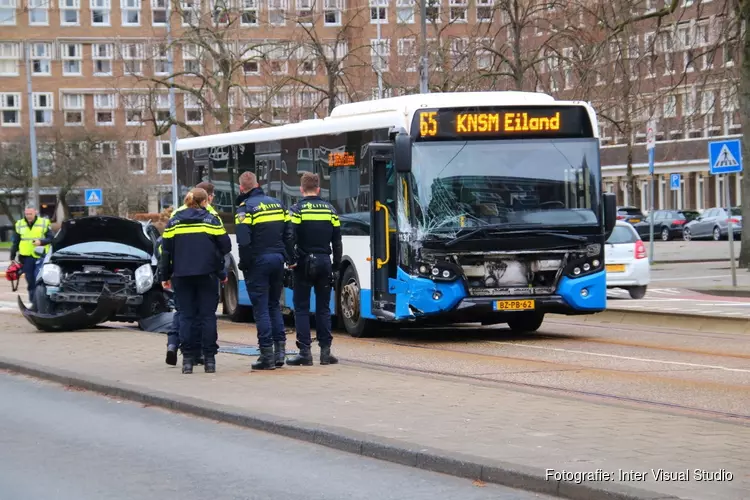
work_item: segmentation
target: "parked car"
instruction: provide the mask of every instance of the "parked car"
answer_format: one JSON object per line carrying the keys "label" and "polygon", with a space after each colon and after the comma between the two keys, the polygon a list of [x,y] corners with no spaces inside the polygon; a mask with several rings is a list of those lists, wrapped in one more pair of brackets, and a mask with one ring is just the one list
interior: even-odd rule
{"label": "parked car", "polygon": [[650,233],[651,217],[653,214],[654,220],[654,236],[664,241],[668,241],[673,238],[682,238],[684,229],[687,224],[700,216],[700,212],[688,210],[656,210],[648,215],[643,221],[633,224],[640,237],[645,240],[650,240]]}
{"label": "parked car", "polygon": [[725,208],[715,207],[704,211],[701,215],[692,221],[685,225],[683,232],[683,240],[688,241],[695,239],[699,239],[712,238],[715,242],[728,237],[728,230],[729,220],[731,219],[733,229],[734,239],[740,239],[742,231],[742,220],[741,209],[738,207],[733,208],[729,211]]}
{"label": "parked car", "polygon": [[645,217],[643,213],[640,208],[634,207],[618,207],[617,212],[617,220],[624,221],[633,224],[641,222]]}
{"label": "parked car", "polygon": [[617,221],[615,228],[605,244],[605,263],[607,288],[622,288],[627,290],[633,299],[640,299],[645,296],[650,280],[650,268],[645,245],[632,225],[622,221]]}
{"label": "parked car", "polygon": [[52,242],[50,252],[44,257],[37,276],[34,311],[26,309],[19,297],[19,305],[26,319],[42,330],[72,330],[91,327],[107,321],[135,322],[169,311],[170,292],[163,289],[157,275],[158,230],[152,224],[116,217],[97,216],[66,220]]}

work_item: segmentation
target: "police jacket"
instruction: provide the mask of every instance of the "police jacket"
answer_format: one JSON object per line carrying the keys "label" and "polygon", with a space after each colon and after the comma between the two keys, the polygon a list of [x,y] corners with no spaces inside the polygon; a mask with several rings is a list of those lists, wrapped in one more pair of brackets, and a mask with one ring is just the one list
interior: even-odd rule
{"label": "police jacket", "polygon": [[39,258],[42,256],[35,254],[35,246],[33,242],[38,239],[45,248],[45,252],[48,252],[50,244],[54,238],[54,236],[49,219],[37,216],[31,223],[24,217],[15,222],[15,230],[13,234],[10,255],[10,259],[15,260],[17,254],[22,257],[30,257]]}
{"label": "police jacket", "polygon": [[[208,212],[216,217],[219,221],[222,226],[223,226],[223,222],[219,216],[218,212],[209,204],[207,204],[205,208]],[[170,219],[174,217],[177,213],[186,209],[187,209],[187,205],[182,205],[176,209],[171,213],[170,218]]]}
{"label": "police jacket", "polygon": [[241,195],[238,199],[238,207],[235,219],[235,229],[240,258],[240,266],[243,270],[248,268],[255,257],[266,254],[283,254],[288,263],[293,250],[293,238],[288,212],[279,200],[265,195],[261,188],[255,188],[250,191]]}
{"label": "police jacket", "polygon": [[187,208],[180,211],[173,217],[169,221],[162,236],[162,249],[159,261],[159,277],[163,281],[176,277],[181,277],[214,274],[220,275],[224,267],[224,256],[231,251],[231,242],[224,228],[217,218],[204,209]]}
{"label": "police jacket", "polygon": [[339,218],[334,207],[329,203],[318,196],[307,196],[292,206],[289,211],[294,240],[296,246],[293,258],[294,262],[305,255],[312,254],[324,254],[329,255],[333,253],[333,265],[335,269],[340,264],[342,256],[342,244]]}

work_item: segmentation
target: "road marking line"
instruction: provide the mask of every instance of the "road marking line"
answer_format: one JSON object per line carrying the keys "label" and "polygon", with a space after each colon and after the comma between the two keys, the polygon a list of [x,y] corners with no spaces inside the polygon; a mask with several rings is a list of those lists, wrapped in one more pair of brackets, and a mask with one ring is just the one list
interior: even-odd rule
{"label": "road marking line", "polygon": [[636,361],[656,363],[703,368],[742,373],[750,373],[750,370],[746,369],[731,368],[717,365],[707,365],[692,363],[642,358],[609,354],[599,353],[542,346],[523,344],[513,342],[491,341],[493,343],[498,344],[509,345],[534,349],[580,354],[602,357]]}
{"label": "road marking line", "polygon": [[731,275],[715,275],[713,276],[699,276],[695,277],[675,278],[665,278],[651,279],[650,282],[671,281],[688,281],[708,279],[725,278],[731,277]]}

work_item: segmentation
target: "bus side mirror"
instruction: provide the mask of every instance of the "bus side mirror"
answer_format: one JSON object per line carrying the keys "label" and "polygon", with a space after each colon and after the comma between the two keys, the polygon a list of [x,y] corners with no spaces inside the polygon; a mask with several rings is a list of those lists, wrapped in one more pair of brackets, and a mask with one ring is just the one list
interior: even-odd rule
{"label": "bus side mirror", "polygon": [[395,166],[397,172],[407,174],[411,172],[411,165],[412,141],[410,136],[405,133],[400,133],[395,136],[394,158]]}
{"label": "bus side mirror", "polygon": [[614,229],[616,224],[617,217],[616,196],[612,193],[603,193],[603,198],[604,231],[607,239]]}

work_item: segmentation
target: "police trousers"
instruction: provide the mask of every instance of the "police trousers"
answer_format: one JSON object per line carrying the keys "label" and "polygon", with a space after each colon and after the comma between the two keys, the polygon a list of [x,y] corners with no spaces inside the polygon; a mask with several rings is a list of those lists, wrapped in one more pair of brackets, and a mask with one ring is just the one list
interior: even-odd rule
{"label": "police trousers", "polygon": [[[180,308],[177,293],[174,293],[173,299],[174,303],[174,311],[172,324],[167,337],[167,346],[173,345],[178,346],[180,345]],[[202,352],[202,336],[200,331],[196,331],[195,334],[198,344],[197,351]],[[217,301],[217,308],[218,306],[218,299]]]}
{"label": "police trousers", "polygon": [[202,349],[204,356],[213,356],[218,352],[217,336],[217,324],[216,311],[218,304],[217,292],[218,286],[218,278],[214,275],[199,275],[184,277],[176,277],[172,279],[179,307],[179,329],[180,347],[183,357],[197,359]]}
{"label": "police trousers", "polygon": [[298,346],[310,347],[312,342],[310,327],[310,312],[311,290],[315,291],[315,320],[318,344],[322,347],[329,347],[332,342],[330,307],[332,269],[329,255],[315,254],[315,260],[318,265],[314,276],[308,276],[307,267],[303,262],[294,269],[294,293],[293,297],[297,338]]}
{"label": "police trousers", "polygon": [[245,273],[245,282],[252,305],[254,317],[256,324],[259,347],[272,347],[274,342],[286,342],[286,335],[280,305],[280,298],[283,286],[284,263],[285,259],[282,254],[264,254],[256,257],[249,263],[249,267]]}

